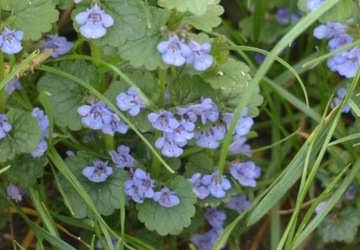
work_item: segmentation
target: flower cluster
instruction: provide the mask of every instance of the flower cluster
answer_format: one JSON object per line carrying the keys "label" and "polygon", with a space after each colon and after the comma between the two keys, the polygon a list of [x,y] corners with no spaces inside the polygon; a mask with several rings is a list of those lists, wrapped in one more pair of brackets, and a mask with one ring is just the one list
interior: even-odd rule
{"label": "flower cluster", "polygon": [[187,45],[182,38],[181,40],[177,35],[174,35],[169,38],[169,40],[160,42],[157,46],[157,50],[162,54],[162,58],[165,63],[176,66],[180,66],[186,64],[192,64],[196,71],[204,71],[210,67],[213,63],[213,57],[209,53],[211,49],[211,43],[206,43],[200,44],[192,40],[190,40]]}
{"label": "flower cluster", "polygon": [[[333,56],[328,58],[327,64],[331,71],[337,72],[341,75],[347,78],[353,78],[355,75],[360,64],[360,46],[356,46],[352,48],[338,53]],[[350,44],[354,39],[348,34],[346,32],[347,27],[340,23],[327,22],[329,23],[321,25],[314,29],[314,36],[319,39],[323,39],[327,38],[330,39],[328,42],[329,49],[331,52],[340,49],[346,45]]]}
{"label": "flower cluster", "polygon": [[[347,92],[346,88],[342,88],[344,87],[338,89],[335,98],[334,96],[334,101],[330,104],[331,108],[333,108],[341,102],[344,98]],[[350,105],[348,104],[346,104],[343,108],[342,112],[345,113],[349,113],[351,109]]]}
{"label": "flower cluster", "polygon": [[113,173],[113,169],[112,168],[108,166],[108,162],[98,161],[94,161],[93,164],[95,165],[85,167],[82,171],[83,176],[84,176],[89,180],[92,182],[98,183],[106,181],[109,176]]}
{"label": "flower cluster", "polygon": [[211,207],[209,208],[208,208],[205,214],[205,218],[207,221],[212,227],[212,229],[207,232],[203,234],[196,234],[192,235],[190,241],[196,246],[198,250],[202,250],[213,249],[213,247],[217,239],[223,230],[223,225],[226,218],[226,214],[224,212],[220,211],[217,208]]}
{"label": "flower cluster", "polygon": [[[148,118],[154,128],[163,132],[163,136],[157,139],[155,146],[160,149],[162,149],[162,154],[168,157],[179,157],[183,152],[183,148],[192,137],[198,146],[206,148],[214,149],[218,147],[220,142],[225,136],[226,132],[230,125],[230,123],[233,118],[233,114],[229,113],[222,113],[222,119],[219,123],[220,114],[217,105],[209,98],[205,98],[201,97],[201,103],[190,105],[187,107],[181,107],[176,109],[175,113],[166,110],[162,110],[157,113],[149,113]],[[237,124],[234,132],[235,136],[243,136],[249,132],[253,124],[252,118],[248,117],[248,109],[245,108]],[[212,126],[202,131],[194,131],[195,127],[195,123],[199,120],[203,126],[208,122],[212,123]],[[234,144],[232,147],[234,152],[238,152],[241,151],[240,146]],[[239,137],[235,140],[241,140]]]}
{"label": "flower cluster", "polygon": [[88,9],[84,12],[82,12],[78,13],[75,17],[75,22],[79,24],[80,26],[80,33],[86,38],[91,39],[95,39],[103,37],[106,33],[108,28],[112,26],[113,26],[114,22],[113,18],[109,15],[105,13],[104,12],[97,4],[94,4],[92,8]]}
{"label": "flower cluster", "polygon": [[12,129],[12,125],[7,122],[7,116],[4,114],[0,114],[0,139],[5,138],[6,134]]}
{"label": "flower cluster", "polygon": [[[30,154],[34,157],[40,157],[44,154],[48,147],[48,145],[45,139],[49,137],[49,122],[48,118],[41,109],[37,108],[34,108],[32,112],[32,116],[37,118],[38,120],[38,125],[42,132],[41,137],[37,143],[36,149]],[[56,136],[55,134],[52,136]]]}
{"label": "flower cluster", "polygon": [[175,192],[164,186],[160,191],[155,192],[153,188],[155,187],[155,183],[150,177],[144,170],[138,168],[137,170],[130,169],[129,174],[129,178],[125,181],[124,186],[124,190],[126,195],[130,196],[134,202],[139,203],[143,203],[144,199],[147,198],[152,199],[156,202],[165,207],[172,207],[177,205],[180,203],[180,199],[177,197]]}
{"label": "flower cluster", "polygon": [[52,57],[56,58],[67,53],[68,52],[73,48],[73,44],[72,42],[68,42],[66,38],[55,34],[56,35],[47,35],[46,42],[42,47],[42,49],[52,49]]}
{"label": "flower cluster", "polygon": [[219,182],[218,174],[218,170],[217,170],[211,174],[202,176],[202,178],[200,173],[195,173],[189,180],[193,185],[193,191],[197,196],[200,199],[204,199],[208,196],[211,195],[216,198],[220,198],[225,197],[226,193],[225,191],[231,188],[231,184],[229,180],[227,179],[225,175],[224,174]]}
{"label": "flower cluster", "polygon": [[0,36],[0,47],[3,52],[9,55],[11,55],[20,52],[22,49],[21,41],[23,38],[23,31],[19,31],[11,30],[7,28],[5,28],[5,29]]}
{"label": "flower cluster", "polygon": [[128,128],[127,124],[126,124],[119,118],[117,114],[112,111],[104,102],[100,100],[97,103],[91,102],[91,105],[85,105],[81,106],[77,109],[78,113],[82,116],[82,123],[88,127],[94,130],[100,130],[104,133],[113,136],[115,132],[118,132],[124,134],[127,132]]}

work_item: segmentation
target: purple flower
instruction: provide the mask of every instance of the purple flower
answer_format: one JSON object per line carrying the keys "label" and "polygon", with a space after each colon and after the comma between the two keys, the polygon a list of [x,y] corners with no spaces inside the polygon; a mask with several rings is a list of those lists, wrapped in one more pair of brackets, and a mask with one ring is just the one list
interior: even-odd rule
{"label": "purple flower", "polygon": [[180,203],[180,199],[175,195],[177,193],[175,192],[170,190],[169,188],[165,187],[159,191],[154,193],[153,200],[156,202],[165,207],[172,207],[177,205]]}
{"label": "purple flower", "polygon": [[313,33],[316,38],[318,39],[331,38],[331,37],[345,34],[345,27],[343,24],[339,23],[328,22],[324,25],[321,25],[316,28],[315,28]]}
{"label": "purple flower", "polygon": [[176,66],[180,66],[184,64],[186,62],[186,58],[190,56],[192,53],[192,51],[189,46],[185,44],[182,40],[179,39],[177,35],[174,35],[170,37],[168,41],[164,41],[160,42],[157,46],[157,50],[162,54],[162,59],[165,63]]}
{"label": "purple flower", "polygon": [[310,11],[311,12],[312,12],[325,2],[325,0],[307,0],[307,6]]}
{"label": "purple flower", "polygon": [[237,195],[239,196],[232,197],[230,201],[226,204],[226,207],[237,211],[239,214],[241,213],[247,208],[251,205],[251,202],[247,200],[247,199],[246,195]]}
{"label": "purple flower", "polygon": [[176,114],[178,114],[181,118],[179,119],[181,123],[189,122],[194,123],[197,121],[197,115],[192,111],[188,108],[182,108],[180,107],[176,109]]}
{"label": "purple flower", "polygon": [[[331,108],[334,108],[335,106],[340,104],[340,103],[344,98],[347,92],[346,88],[339,88],[337,91],[336,95],[332,104],[331,102]],[[350,105],[346,104],[344,107],[342,112],[345,113],[346,113],[350,112],[351,108]]]}
{"label": "purple flower", "polygon": [[116,96],[117,104],[118,108],[123,111],[128,111],[128,112],[131,116],[135,116],[139,114],[141,108],[145,107],[145,103],[143,101],[137,93],[134,88],[132,88],[132,87],[128,89],[127,94],[123,92]]}
{"label": "purple flower", "polygon": [[196,246],[198,250],[206,250],[213,249],[213,247],[216,241],[223,230],[224,229],[217,229],[214,228],[209,231],[203,234],[195,234],[191,236],[190,241]]}
{"label": "purple flower", "polygon": [[196,146],[197,145],[201,147],[213,149],[217,148],[219,145],[219,141],[223,139],[225,136],[226,130],[224,126],[222,125],[218,125],[212,127],[207,130],[196,133],[195,132],[194,138],[196,142]]}
{"label": "purple flower", "polygon": [[233,178],[237,180],[241,185],[246,186],[255,187],[256,183],[255,179],[256,179],[260,176],[261,172],[260,168],[250,161],[246,162],[240,163],[233,163],[230,168],[230,172]]}
{"label": "purple flower", "polygon": [[250,145],[246,144],[245,145],[246,139],[246,138],[240,135],[235,135],[232,142],[229,146],[229,153],[233,154],[237,154],[241,153],[246,155],[250,157],[252,156]]}
{"label": "purple flower", "polygon": [[327,202],[328,201],[323,201],[319,203],[315,209],[315,213],[318,214],[320,213],[322,209],[326,206]]}
{"label": "purple flower", "polygon": [[199,71],[204,71],[209,68],[212,64],[213,62],[213,58],[209,53],[211,49],[211,44],[209,43],[198,44],[198,43],[192,40],[188,43],[188,44],[193,53],[192,53],[187,57],[186,61],[189,65],[190,64],[192,63],[195,69]]}
{"label": "purple flower", "polygon": [[220,181],[218,179],[218,170],[215,171],[215,172],[210,175],[206,175],[202,177],[202,182],[208,189],[211,195],[217,198],[221,198],[225,196],[226,195],[225,191],[231,188],[231,183],[227,180],[225,175],[223,176],[222,177]]}
{"label": "purple flower", "polygon": [[159,113],[152,113],[148,114],[148,119],[152,124],[152,125],[154,128],[164,132],[173,132],[173,130],[179,126],[179,123],[175,117],[174,119],[173,113],[169,111],[164,110],[160,110]]}
{"label": "purple flower", "polygon": [[[117,249],[119,248],[119,244],[118,240],[114,237],[112,235],[111,239],[112,241],[112,247],[113,249]],[[100,240],[98,240],[95,246],[96,246],[97,249],[103,249],[102,245]],[[108,242],[107,243],[105,237],[103,237],[103,241],[104,240],[106,244],[106,248],[104,249],[109,249]]]}
{"label": "purple flower", "polygon": [[[245,107],[235,127],[235,131],[233,132],[237,135],[241,135],[242,136],[247,134],[250,130],[253,124],[254,123],[252,118],[250,117],[248,117],[248,109],[249,108]],[[228,130],[229,128],[234,115],[233,113],[223,113],[222,115],[222,119],[225,121],[227,128]]]}
{"label": "purple flower", "polygon": [[219,115],[218,108],[216,104],[209,98],[203,98],[202,96],[201,100],[201,104],[190,105],[188,108],[190,112],[191,111],[193,112],[197,115],[201,117],[201,120],[202,124],[205,124],[207,119],[208,121],[214,122],[218,119]]}
{"label": "purple flower", "polygon": [[278,9],[276,12],[276,19],[278,23],[282,25],[286,25],[290,23],[293,24],[297,23],[299,19],[299,16],[295,14],[291,14],[291,16],[288,8],[281,8],[283,9]]}
{"label": "purple flower", "polygon": [[162,137],[160,137],[156,140],[155,145],[157,148],[162,149],[162,154],[168,157],[176,157],[180,156],[183,152],[183,150],[184,149],[180,148],[186,145],[186,141],[184,142],[180,142],[176,141],[176,137],[175,134],[171,133],[164,133]]}
{"label": "purple flower", "polygon": [[91,103],[91,105],[84,105],[79,107],[77,111],[82,116],[82,123],[92,129],[97,130],[102,130],[103,133],[113,136],[115,132],[119,132],[124,134],[128,131],[128,126],[111,110],[108,107],[104,102],[100,101],[97,103]]}
{"label": "purple flower", "polygon": [[31,155],[35,158],[37,158],[43,156],[46,151],[48,147],[48,146],[47,142],[43,139],[41,139],[37,142],[37,146],[36,148],[32,153],[31,151]]}
{"label": "purple flower", "polygon": [[12,125],[7,122],[7,116],[4,114],[0,114],[0,139],[4,138],[8,132],[12,129]]}
{"label": "purple flower", "polygon": [[130,148],[126,146],[122,145],[120,145],[117,150],[118,151],[112,150],[109,153],[112,159],[112,160],[116,165],[116,166],[121,168],[128,167],[134,167],[136,163],[134,159],[130,154]]}
{"label": "purple flower", "polygon": [[[48,145],[44,138],[48,138],[49,134],[49,122],[48,118],[42,110],[38,108],[34,108],[32,112],[32,116],[37,118],[38,122],[38,125],[42,132],[42,133],[41,137],[37,143],[36,149],[30,154],[34,157],[41,157],[46,151],[48,147]],[[56,134],[52,135],[56,137]]]}
{"label": "purple flower", "polygon": [[20,190],[16,185],[10,184],[9,186],[8,184],[7,190],[7,194],[9,197],[17,202],[21,201],[22,199],[22,195]]}
{"label": "purple flower", "polygon": [[93,182],[98,183],[106,181],[109,176],[113,173],[113,169],[106,164],[108,164],[107,162],[99,161],[93,161],[94,165],[93,166],[89,166],[85,168],[82,170],[82,174],[89,180]]}
{"label": "purple flower", "polygon": [[197,196],[199,199],[203,199],[207,197],[210,193],[207,187],[202,184],[201,178],[201,174],[200,173],[196,173],[192,175],[191,179],[189,179],[193,186],[193,191]]}
{"label": "purple flower", "polygon": [[20,31],[10,30],[7,28],[5,28],[5,29],[1,35],[0,36],[0,46],[2,51],[7,54],[10,55],[20,52],[22,49],[21,41],[23,37],[23,31]]}
{"label": "purple flower", "polygon": [[56,35],[58,34],[52,35],[48,34],[47,37],[46,42],[42,48],[45,49],[52,49],[53,51],[51,56],[55,58],[59,57],[61,55],[65,54],[70,51],[73,47],[73,43],[72,42],[68,42],[66,38],[61,36]]}
{"label": "purple flower", "polygon": [[355,198],[357,191],[357,190],[354,186],[350,186],[347,190],[345,194],[345,199],[348,200],[353,200]]}
{"label": "purple flower", "polygon": [[112,26],[113,26],[114,22],[113,18],[102,10],[100,8],[96,3],[92,8],[87,10],[88,11],[78,13],[75,18],[75,22],[76,22],[81,25],[80,29],[80,33],[86,38],[92,39],[96,39],[102,37],[106,34],[108,28]]}
{"label": "purple flower", "polygon": [[8,96],[9,96],[17,89],[22,89],[22,86],[19,80],[17,79],[19,78],[13,78],[13,79],[9,81],[5,87],[5,90]]}
{"label": "purple flower", "polygon": [[135,171],[130,170],[130,175],[128,180],[126,180],[124,184],[124,188],[125,194],[126,194],[132,198],[136,203],[143,203],[143,199],[146,198],[153,198],[154,194],[153,188],[155,185],[154,181],[152,180],[146,172],[140,169],[136,169]]}
{"label": "purple flower", "polygon": [[226,218],[226,214],[222,211],[220,211],[216,208],[215,207],[211,207],[209,208],[208,208],[205,214],[205,217],[209,224],[214,228],[222,228],[223,226],[223,224]]}

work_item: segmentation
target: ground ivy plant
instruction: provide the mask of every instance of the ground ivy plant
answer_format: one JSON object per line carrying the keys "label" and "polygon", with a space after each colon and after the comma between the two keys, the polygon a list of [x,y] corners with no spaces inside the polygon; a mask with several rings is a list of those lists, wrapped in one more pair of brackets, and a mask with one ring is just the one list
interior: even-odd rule
{"label": "ground ivy plant", "polygon": [[[297,6],[286,1],[231,3],[244,15],[239,20],[226,17],[231,7],[219,0],[176,1],[172,0],[1,0],[0,5],[0,213],[10,220],[0,218],[0,227],[11,230],[12,244],[31,249],[33,242],[39,248],[51,246],[56,249],[216,249],[246,246],[239,242],[267,212],[274,228],[279,216],[271,215],[270,209],[280,210],[280,201],[298,180],[300,188],[295,204],[291,198],[294,213],[284,231],[277,227],[278,236],[271,237],[271,249],[290,249],[298,246],[312,223],[319,227],[319,235],[324,242],[337,241],[353,242],[360,220],[355,211],[356,186],[351,186],[358,164],[352,147],[348,154],[333,146],[358,138],[355,124],[350,138],[335,129],[342,112],[360,114],[356,95],[350,96],[358,78],[358,21],[350,10],[358,8],[359,2],[332,0],[299,0]],[[329,70],[322,68],[328,74],[339,74],[343,79],[337,88],[335,98],[319,87],[320,98],[307,89],[317,75],[306,65],[310,84],[306,87],[299,75],[304,72],[297,63],[319,64],[326,59]],[[314,39],[292,59],[287,48],[302,33],[309,35],[305,29],[314,23]],[[31,233],[22,241],[12,228],[14,215],[26,222]],[[293,95],[285,83],[294,79],[300,82]],[[311,206],[302,221],[296,221],[301,208]],[[352,172],[345,176],[345,162],[355,163]],[[346,207],[326,216],[336,204]],[[331,160],[322,162],[326,149]],[[324,191],[314,186],[314,176]],[[315,39],[323,40],[322,44],[313,47]],[[314,199],[309,204],[304,201],[308,196]],[[305,119],[314,119],[306,128]],[[322,171],[320,166],[331,166]],[[330,143],[332,134],[336,140]],[[342,220],[336,226],[335,219]]]}

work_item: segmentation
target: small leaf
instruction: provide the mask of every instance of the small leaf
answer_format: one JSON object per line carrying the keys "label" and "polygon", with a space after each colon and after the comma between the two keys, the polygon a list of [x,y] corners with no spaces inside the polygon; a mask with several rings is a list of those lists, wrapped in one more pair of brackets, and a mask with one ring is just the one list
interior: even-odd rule
{"label": "small leaf", "polygon": [[159,5],[169,9],[173,9],[174,8],[181,12],[186,12],[188,11],[194,14],[199,16],[204,15],[207,9],[208,5],[210,5],[214,4],[218,2],[218,0],[195,0],[197,1],[189,0],[184,0],[180,1],[176,0],[159,0],[158,3]]}
{"label": "small leaf", "polygon": [[9,111],[7,115],[8,121],[12,126],[12,129],[6,137],[0,140],[0,162],[4,162],[8,160],[13,159],[17,154],[22,153],[30,153],[34,151],[37,147],[37,143],[41,136],[41,131],[38,125],[38,120],[34,117],[28,112],[21,110],[13,110],[15,109]]}
{"label": "small leaf", "polygon": [[[101,7],[104,12],[112,17],[114,21],[114,25],[108,28],[105,36],[98,39],[94,40],[98,45],[104,45],[108,44],[112,46],[117,47],[123,44],[129,40],[137,40],[143,37],[146,33],[146,17],[147,19],[146,10],[143,1],[139,0],[102,0],[101,3]],[[78,4],[76,8],[72,13],[73,20],[77,14],[84,11],[89,8],[89,4]],[[80,25],[74,21],[74,27],[76,31],[79,31]]]}
{"label": "small leaf", "polygon": [[357,209],[349,207],[347,208],[343,208],[340,212],[340,214],[336,214],[334,213],[327,216],[322,222],[319,226],[318,230],[320,235],[325,242],[344,241],[348,243],[353,242],[354,238],[357,233],[357,229],[360,224],[360,217]]}
{"label": "small leaf", "polygon": [[[230,59],[224,64],[221,67],[217,72],[211,71],[206,72],[200,76],[207,82],[210,83],[211,87],[215,89],[221,89],[222,94],[221,96],[221,100],[227,107],[232,108],[236,108],[241,98],[246,92],[247,89],[251,83],[251,77],[248,72],[249,72],[249,67],[242,62],[240,62]],[[258,94],[260,90],[259,87],[250,102],[247,106],[249,109],[249,115],[253,117],[257,116],[259,112],[257,108],[262,102],[263,100],[262,96]]]}
{"label": "small leaf", "polygon": [[209,97],[216,102],[217,96],[221,95],[220,90],[215,90],[210,87],[209,84],[204,81],[200,76],[196,75],[192,76],[188,75],[183,75],[182,77],[176,78],[170,83],[168,88],[170,101],[171,101],[173,105],[178,106],[193,103],[200,103],[200,97]]}
{"label": "small leaf", "polygon": [[[47,73],[38,81],[38,92],[46,91],[50,93],[50,103],[53,111],[55,124],[61,127],[68,127],[72,130],[80,130],[82,127],[81,118],[76,109],[81,105],[86,94],[86,90],[74,81],[56,74],[51,73]],[[99,83],[99,77],[94,67],[80,60],[73,62],[62,62],[59,70],[63,71],[79,78],[87,82],[94,87],[97,87]]]}
{"label": "small leaf", "polygon": [[219,24],[220,26],[221,21],[220,14],[221,16],[224,12],[224,8],[222,6],[215,4],[217,5],[210,5],[208,6],[206,11],[203,15],[199,16],[195,15],[188,16],[183,20],[186,22],[190,24],[196,28],[197,29],[209,32],[212,31],[213,28],[218,26]]}
{"label": "small leaf", "polygon": [[185,166],[186,170],[185,175],[187,178],[191,178],[191,176],[195,173],[201,173],[202,175],[207,174],[209,174],[214,171],[214,164],[212,159],[204,153],[199,153],[189,157],[189,161]]}
{"label": "small leaf", "polygon": [[25,188],[26,188],[36,183],[37,178],[42,177],[44,170],[43,172],[44,167],[48,164],[48,160],[46,157],[34,158],[29,154],[22,154],[14,160],[9,162],[12,167],[5,173],[9,182],[14,184],[18,184]]}
{"label": "small leaf", "polygon": [[[35,41],[40,39],[43,33],[51,30],[52,26],[51,24],[57,21],[60,13],[56,10],[55,6],[51,1],[45,0],[2,0],[0,6],[3,10],[11,12],[11,15],[4,21],[13,29],[20,30],[24,32],[24,40],[31,40]],[[41,15],[41,18],[38,16]]]}
{"label": "small leaf", "polygon": [[188,227],[191,223],[191,219],[195,214],[195,208],[193,205],[196,201],[196,197],[192,190],[192,184],[182,176],[178,176],[166,185],[170,190],[175,191],[180,200],[180,204],[176,206],[168,208],[164,207],[152,200],[146,199],[143,203],[136,206],[139,211],[138,217],[140,221],[144,222],[146,227],[150,230],[156,230],[157,233],[163,236],[169,234],[173,235],[177,235],[181,233],[184,227]]}
{"label": "small leaf", "polygon": [[118,51],[120,56],[125,59],[129,60],[132,66],[138,68],[142,66],[149,70],[153,70],[159,67],[164,68],[168,66],[162,61],[161,54],[157,50],[157,45],[163,40],[164,40],[160,32],[161,28],[167,21],[169,16],[169,12],[165,10],[150,7],[148,16],[149,20],[149,24],[143,37],[135,40],[129,40],[125,43],[120,46]]}
{"label": "small leaf", "polygon": [[[325,23],[329,21],[334,22],[341,22],[347,19],[352,16],[353,1],[351,0],[344,0],[340,1],[328,11],[318,19],[320,22]],[[309,12],[309,9],[307,7],[307,3],[306,5],[307,0],[301,0],[299,1],[298,2],[298,6],[299,10],[306,12]]]}
{"label": "small leaf", "polygon": [[[120,193],[123,187],[123,184],[127,177],[127,171],[113,167],[113,172],[106,181],[98,183],[92,182],[82,175],[82,170],[86,167],[92,165],[94,160],[97,160],[84,153],[78,153],[78,156],[72,156],[66,159],[66,163],[73,173],[75,177],[79,180],[95,205],[98,212],[103,215],[109,215],[116,209],[120,209]],[[83,218],[87,216],[91,217],[91,213],[82,197],[76,192],[68,181],[62,177],[60,180],[60,184],[61,184],[74,213],[74,217],[79,218]]]}

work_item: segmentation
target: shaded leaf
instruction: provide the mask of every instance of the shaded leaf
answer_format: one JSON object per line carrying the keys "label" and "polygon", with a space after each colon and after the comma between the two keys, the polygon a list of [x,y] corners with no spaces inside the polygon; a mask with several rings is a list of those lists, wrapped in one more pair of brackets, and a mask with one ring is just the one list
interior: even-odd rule
{"label": "shaded leaf", "polygon": [[197,29],[209,32],[212,31],[213,28],[218,26],[219,24],[220,26],[221,21],[220,14],[221,16],[224,12],[224,8],[222,6],[215,4],[217,5],[210,5],[208,6],[206,11],[203,15],[199,16],[195,15],[188,16],[185,18],[185,22],[189,23]]}
{"label": "shaded leaf", "polygon": [[[86,95],[86,90],[75,82],[67,78],[51,73],[47,73],[38,81],[38,88],[39,92],[46,91],[51,95],[49,99],[54,116],[54,120],[55,124],[61,127],[68,127],[72,130],[79,130],[82,128],[81,117],[77,112],[77,108],[82,105],[83,100]],[[99,77],[94,67],[81,60],[73,62],[62,62],[59,69],[63,71],[79,78],[87,82],[95,88],[99,85]]]}
{"label": "shaded leaf", "polygon": [[175,191],[180,200],[180,204],[176,206],[168,208],[162,206],[150,199],[146,199],[143,204],[139,204],[136,206],[139,211],[138,217],[140,221],[144,222],[146,227],[150,230],[156,230],[157,233],[163,236],[168,235],[166,234],[176,235],[181,233],[184,227],[188,227],[191,223],[191,219],[195,214],[195,208],[193,205],[196,201],[196,197],[192,190],[192,184],[182,176],[178,176],[172,180],[166,185],[170,190]]}
{"label": "shaded leaf", "polygon": [[[92,165],[94,160],[97,160],[85,153],[81,153],[76,156],[72,156],[66,159],[66,163],[75,176],[81,183],[83,187],[88,194],[95,205],[98,212],[102,215],[109,215],[116,209],[120,208],[120,193],[123,187],[123,184],[127,177],[127,171],[113,167],[113,174],[110,175],[106,181],[98,183],[94,183],[90,181],[82,175],[82,170],[86,167]],[[67,180],[62,177],[60,180],[60,184],[62,185],[64,194],[66,194],[67,198],[76,218],[83,218],[87,216],[91,217],[91,213],[84,201]]]}
{"label": "shaded leaf", "polygon": [[9,162],[11,168],[7,171],[5,173],[9,182],[14,184],[18,184],[25,188],[26,188],[36,183],[36,179],[42,176],[44,171],[43,172],[44,167],[48,164],[48,160],[46,157],[34,158],[29,154],[22,154],[14,160]]}
{"label": "shaded leaf", "polygon": [[185,12],[188,11],[194,14],[199,16],[204,15],[209,5],[213,4],[217,2],[217,0],[199,0],[195,1],[191,0],[184,0],[180,1],[176,0],[159,0],[158,3],[161,6],[165,7],[169,9],[173,9],[174,8],[181,12]]}
{"label": "shaded leaf", "polygon": [[161,28],[166,22],[169,16],[169,12],[165,10],[150,7],[149,10],[148,20],[149,24],[146,28],[146,32],[141,38],[137,39],[129,40],[125,43],[120,46],[118,51],[120,56],[125,59],[129,60],[132,66],[137,67],[145,66],[145,68],[149,70],[153,70],[159,67],[164,68],[168,66],[162,61],[161,54],[157,50],[157,45],[163,40],[164,40],[160,32]]}
{"label": "shaded leaf", "polygon": [[[18,30],[24,31],[24,40],[39,40],[44,32],[47,32],[51,30],[52,26],[51,24],[57,21],[59,16],[58,10],[56,10],[55,6],[51,1],[45,0],[2,0],[0,6],[3,10],[10,11],[11,15],[4,21],[12,28]],[[38,16],[41,15],[41,18]]]}

